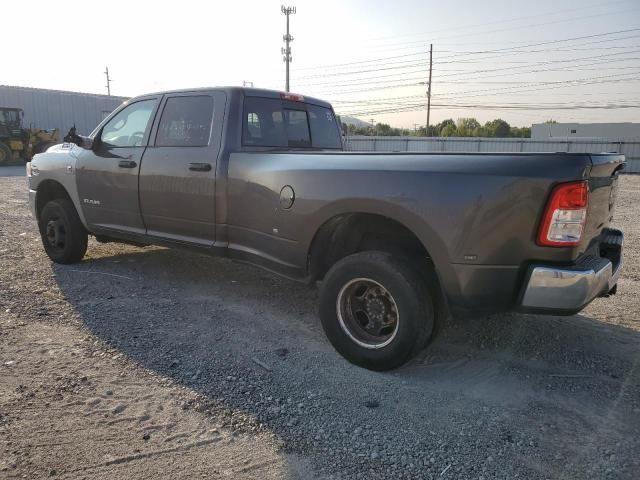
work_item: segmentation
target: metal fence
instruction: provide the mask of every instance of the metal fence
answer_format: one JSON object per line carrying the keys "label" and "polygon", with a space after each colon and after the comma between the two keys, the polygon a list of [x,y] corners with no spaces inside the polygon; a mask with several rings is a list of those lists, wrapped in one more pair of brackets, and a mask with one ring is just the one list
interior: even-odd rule
{"label": "metal fence", "polygon": [[541,152],[604,153],[623,153],[626,157],[627,165],[624,173],[640,173],[640,139],[631,141],[627,140],[595,139],[563,139],[557,138],[549,139],[510,138],[460,137],[379,137],[351,136],[346,138],[346,149],[352,151],[411,152]]}

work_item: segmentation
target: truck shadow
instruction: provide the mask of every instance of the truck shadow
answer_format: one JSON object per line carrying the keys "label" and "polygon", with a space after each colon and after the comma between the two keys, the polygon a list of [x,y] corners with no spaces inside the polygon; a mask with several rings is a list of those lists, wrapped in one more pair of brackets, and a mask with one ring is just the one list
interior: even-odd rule
{"label": "truck shadow", "polygon": [[[152,247],[137,249],[132,247],[92,244],[88,259],[78,266],[54,266],[57,282],[69,302],[74,305],[86,326],[109,346],[119,349],[144,367],[171,378],[211,399],[247,413],[282,437],[290,451],[320,451],[338,432],[336,425],[379,424],[394,428],[398,418],[408,419],[417,436],[424,428],[437,433],[462,416],[470,422],[484,422],[488,436],[504,430],[510,419],[519,418],[534,405],[544,404],[550,407],[542,414],[532,414],[520,421],[522,431],[537,432],[539,423],[576,417],[579,421],[568,432],[574,436],[592,432],[602,415],[608,415],[615,435],[625,437],[640,426],[637,415],[630,414],[640,398],[638,363],[640,347],[640,332],[581,315],[556,317],[511,314],[453,321],[416,360],[396,372],[374,373],[350,365],[335,352],[325,338],[316,315],[317,289],[285,280],[253,267],[222,259]],[[542,442],[552,452],[564,444],[563,434],[547,434]],[[306,410],[320,410],[327,425],[319,435],[317,417]],[[538,464],[546,474],[561,473],[561,461],[556,470]]]}

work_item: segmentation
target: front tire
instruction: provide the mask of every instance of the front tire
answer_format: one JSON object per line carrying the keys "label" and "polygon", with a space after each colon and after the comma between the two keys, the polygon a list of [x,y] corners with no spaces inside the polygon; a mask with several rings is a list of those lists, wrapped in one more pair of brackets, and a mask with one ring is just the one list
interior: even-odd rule
{"label": "front tire", "polygon": [[435,317],[433,297],[422,274],[415,266],[416,262],[398,255],[380,251],[368,251],[351,255],[337,262],[326,275],[320,291],[320,318],[327,337],[338,352],[352,363],[368,369],[381,371],[396,368],[407,362],[425,346],[433,331]]}
{"label": "front tire", "polygon": [[82,223],[72,202],[66,199],[57,199],[49,202],[44,206],[39,218],[39,229],[44,248],[50,259],[55,263],[68,264],[80,262],[86,253],[88,240],[88,235]]}

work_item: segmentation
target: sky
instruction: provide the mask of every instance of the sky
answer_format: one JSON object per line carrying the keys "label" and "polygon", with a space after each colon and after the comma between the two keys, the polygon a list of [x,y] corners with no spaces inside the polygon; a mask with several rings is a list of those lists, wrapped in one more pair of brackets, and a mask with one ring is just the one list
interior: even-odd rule
{"label": "sky", "polygon": [[[540,0],[533,2],[502,0],[459,0],[452,2],[425,0],[297,0],[285,4],[296,7],[296,13],[290,17],[292,41],[291,91],[328,100],[338,113],[407,128],[426,124],[426,97],[429,67],[429,44],[433,44],[431,125],[448,118],[475,117],[482,123],[498,117],[518,127],[551,119],[562,122],[640,122],[640,2],[636,0]],[[280,1],[262,0],[232,2],[184,0],[179,2],[34,0],[26,7],[18,1],[2,5],[3,18],[22,19],[3,23],[3,38],[23,53],[0,68],[0,84],[97,93],[106,93],[104,69],[109,66],[112,95],[131,96],[160,90],[205,86],[241,85],[246,81],[257,87],[284,90],[285,67],[281,52],[285,23]],[[26,15],[25,8],[38,14]]]}

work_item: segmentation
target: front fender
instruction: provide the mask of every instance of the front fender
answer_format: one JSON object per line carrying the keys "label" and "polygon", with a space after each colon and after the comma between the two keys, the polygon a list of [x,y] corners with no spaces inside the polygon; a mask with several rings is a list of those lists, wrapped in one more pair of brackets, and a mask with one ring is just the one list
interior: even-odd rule
{"label": "front fender", "polygon": [[30,194],[30,198],[33,197],[32,211],[36,214],[36,207],[35,203],[38,190],[45,181],[52,181],[57,183],[62,186],[73,203],[84,226],[88,228],[84,215],[81,202],[78,193],[75,173],[76,165],[76,157],[74,151],[80,147],[70,144],[60,144],[50,148],[45,152],[35,155],[30,162],[30,168],[27,169]]}

